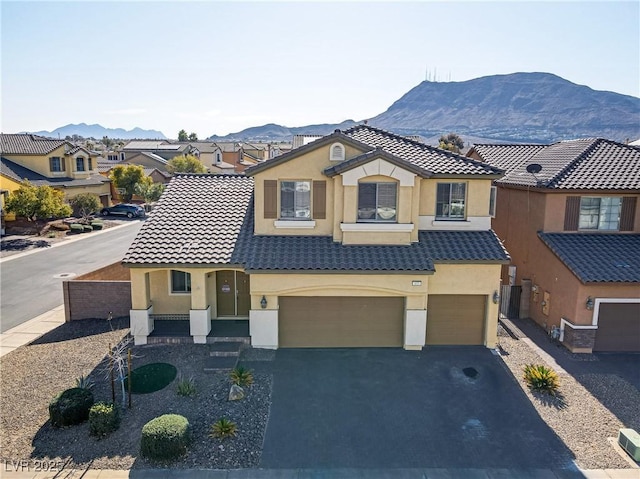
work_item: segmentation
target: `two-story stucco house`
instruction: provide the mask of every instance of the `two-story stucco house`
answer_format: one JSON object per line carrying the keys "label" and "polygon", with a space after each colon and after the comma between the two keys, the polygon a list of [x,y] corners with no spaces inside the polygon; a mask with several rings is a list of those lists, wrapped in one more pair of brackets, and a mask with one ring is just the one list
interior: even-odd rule
{"label": "two-story stucco house", "polygon": [[545,145],[476,145],[468,152],[469,156],[505,170],[505,176],[495,182],[497,189],[496,207],[493,227],[511,254],[513,263],[503,270],[503,283],[522,287],[521,316],[531,318],[552,334],[558,334],[561,342],[573,352],[612,351],[640,351],[640,209],[637,205],[640,194],[640,148],[605,139],[576,139]]}
{"label": "two-story stucco house", "polygon": [[137,344],[144,344],[161,316],[188,322],[194,342],[205,343],[216,321],[229,318],[248,322],[252,346],[266,348],[301,347],[401,347],[418,350],[427,345],[496,345],[500,271],[510,258],[491,228],[490,205],[491,183],[503,173],[497,168],[384,131],[363,125],[334,133],[248,169],[245,175],[176,175],[125,256],[123,264],[130,268],[132,285],[131,329]]}

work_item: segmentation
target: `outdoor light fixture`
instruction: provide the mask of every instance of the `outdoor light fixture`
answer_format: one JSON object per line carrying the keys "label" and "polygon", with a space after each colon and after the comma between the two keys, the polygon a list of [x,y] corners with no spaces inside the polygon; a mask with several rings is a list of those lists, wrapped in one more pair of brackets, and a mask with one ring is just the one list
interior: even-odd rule
{"label": "outdoor light fixture", "polygon": [[263,295],[260,301],[261,308],[264,309],[267,307],[267,301],[265,296]]}
{"label": "outdoor light fixture", "polygon": [[494,304],[498,304],[499,300],[500,300],[500,296],[497,290],[495,290],[492,297]]}
{"label": "outdoor light fixture", "polygon": [[587,310],[593,310],[594,306],[594,302],[592,298],[589,296],[586,302],[586,306]]}

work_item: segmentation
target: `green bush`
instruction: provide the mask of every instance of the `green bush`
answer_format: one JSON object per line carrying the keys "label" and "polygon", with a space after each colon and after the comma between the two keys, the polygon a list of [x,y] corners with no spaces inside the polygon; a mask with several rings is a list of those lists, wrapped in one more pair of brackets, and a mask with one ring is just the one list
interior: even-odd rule
{"label": "green bush", "polygon": [[49,405],[49,413],[51,422],[54,427],[66,426],[80,423],[88,419],[90,409],[94,402],[94,398],[92,393],[89,389],[79,388],[71,388],[62,392],[53,399]]}
{"label": "green bush", "polygon": [[141,446],[141,454],[145,457],[156,460],[171,460],[179,457],[186,453],[189,444],[191,440],[189,421],[183,416],[175,414],[166,414],[153,419],[144,425],[142,429]]}
{"label": "green bush", "polygon": [[84,233],[85,232],[91,232],[93,231],[93,227],[90,225],[84,224],[86,225],[82,225]]}
{"label": "green bush", "polygon": [[100,230],[104,228],[104,223],[103,223],[99,221],[92,221],[91,224],[93,230]]}
{"label": "green bush", "polygon": [[89,428],[90,434],[94,436],[103,437],[116,430],[117,430],[120,424],[120,411],[117,405],[112,403],[98,402],[92,406],[89,412]]}
{"label": "green bush", "polygon": [[252,371],[241,366],[239,366],[230,371],[230,376],[232,383],[242,387],[251,385],[253,382],[253,376]]}
{"label": "green bush", "polygon": [[223,439],[229,437],[236,436],[237,432],[237,424],[225,418],[221,418],[211,426],[211,432],[209,436]]}
{"label": "green bush", "polygon": [[531,390],[545,393],[555,395],[559,388],[559,378],[557,374],[554,370],[543,365],[528,364],[524,368],[524,380]]}
{"label": "green bush", "polygon": [[193,377],[185,378],[179,377],[177,385],[177,394],[181,396],[188,396],[186,397],[194,396],[197,392],[197,391]]}
{"label": "green bush", "polygon": [[80,233],[84,232],[84,229],[82,224],[74,223],[69,225],[71,234],[72,233]]}

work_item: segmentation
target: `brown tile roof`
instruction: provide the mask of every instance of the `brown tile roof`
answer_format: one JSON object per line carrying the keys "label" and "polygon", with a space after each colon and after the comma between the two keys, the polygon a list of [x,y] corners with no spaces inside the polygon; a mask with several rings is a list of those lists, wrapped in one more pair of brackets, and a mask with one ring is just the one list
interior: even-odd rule
{"label": "brown tile roof", "polygon": [[71,144],[65,140],[60,140],[47,138],[31,134],[0,134],[0,152],[7,155],[14,154],[25,154],[42,155],[47,154],[61,146],[66,145],[73,148]]}
{"label": "brown tile roof", "polygon": [[[555,189],[628,190],[640,190],[640,148],[605,139],[577,139],[536,147],[532,145],[524,145],[519,148],[515,145],[475,145],[474,150],[489,164],[505,168],[506,172],[505,176],[495,182],[499,184],[526,186],[536,186]],[[534,175],[526,171],[527,166],[535,163],[542,167],[541,171]]]}
{"label": "brown tile roof", "polygon": [[154,209],[154,213],[145,223],[123,259],[124,264],[231,264],[231,257],[253,195],[253,178],[237,175],[180,174],[174,176]]}

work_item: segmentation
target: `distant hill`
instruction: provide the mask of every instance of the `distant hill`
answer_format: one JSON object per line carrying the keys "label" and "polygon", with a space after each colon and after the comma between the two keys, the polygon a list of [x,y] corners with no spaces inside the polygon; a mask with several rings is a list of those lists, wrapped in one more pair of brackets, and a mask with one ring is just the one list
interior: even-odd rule
{"label": "distant hill", "polygon": [[239,132],[229,134],[224,136],[212,135],[208,139],[214,141],[236,141],[240,140],[249,141],[291,141],[293,136],[297,134],[320,135],[328,135],[336,129],[347,129],[359,123],[352,120],[347,120],[337,124],[320,124],[301,127],[289,127],[273,124],[267,124],[262,126],[252,127],[246,129]]}
{"label": "distant hill", "polygon": [[[494,75],[462,82],[422,82],[395,102],[384,112],[367,120],[370,125],[401,134],[422,136],[428,144],[436,144],[440,135],[452,132],[459,134],[467,145],[471,142],[534,142],[545,143],[581,137],[603,137],[623,142],[627,139],[640,139],[640,98],[611,92],[594,90],[586,86],[578,85],[550,73],[515,73],[504,75]],[[339,124],[289,128],[272,124],[251,128],[222,137],[213,135],[213,140],[260,140],[264,141],[291,140],[293,134],[328,134],[337,128],[344,129],[357,123],[349,120]]]}
{"label": "distant hill", "polygon": [[85,138],[90,138],[101,139],[105,136],[114,139],[166,139],[165,135],[161,132],[156,130],[145,130],[137,127],[131,130],[127,130],[120,128],[106,128],[98,124],[88,125],[84,123],[78,124],[70,124],[58,128],[50,132],[48,131],[28,132],[43,136],[63,139],[67,136],[79,135]]}

